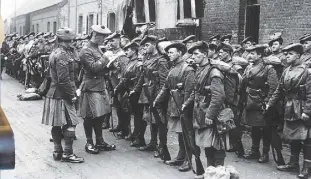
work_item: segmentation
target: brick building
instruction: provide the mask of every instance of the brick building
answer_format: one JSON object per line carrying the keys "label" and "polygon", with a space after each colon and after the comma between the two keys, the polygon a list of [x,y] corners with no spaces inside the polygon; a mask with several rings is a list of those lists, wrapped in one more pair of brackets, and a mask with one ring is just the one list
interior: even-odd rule
{"label": "brick building", "polygon": [[309,9],[311,8],[311,1],[307,0],[297,0],[293,1],[285,0],[272,0],[274,1],[266,0],[205,0],[204,18],[202,18],[201,34],[203,40],[208,40],[208,38],[217,33],[222,35],[232,33],[233,35],[233,42],[236,43],[241,42],[245,36],[251,35],[256,38],[259,43],[267,43],[270,35],[276,32],[282,32],[283,34],[285,44],[293,42],[298,42],[298,38],[306,33],[310,33],[311,25],[311,13]]}
{"label": "brick building", "polygon": [[64,17],[64,9],[68,9],[66,6],[68,0],[28,0],[20,7],[22,8],[17,9],[16,14],[12,15],[9,21],[10,23],[10,28],[9,32],[11,33],[16,32],[22,35],[28,34],[30,32],[54,32],[55,34],[57,28],[61,25],[66,25],[65,21],[67,21],[68,15]]}
{"label": "brick building", "polygon": [[[53,31],[59,27],[68,26],[72,28],[79,34],[86,34],[90,32],[91,25],[96,24],[102,24],[107,26],[113,31],[122,29],[124,23],[126,12],[126,6],[130,4],[133,8],[133,25],[138,28],[147,24],[154,24],[154,28],[150,29],[150,34],[156,34],[161,37],[165,36],[171,39],[181,39],[190,34],[196,34],[197,39],[207,40],[213,35],[218,34],[223,35],[229,33],[233,35],[233,43],[239,43],[247,36],[252,35],[260,43],[267,43],[269,35],[281,31],[285,40],[285,44],[295,41],[304,34],[309,32],[311,25],[311,0],[276,0],[272,1],[266,0],[28,0],[26,4],[22,7],[31,7],[30,9],[24,8],[18,11],[16,19],[16,30],[13,29],[15,19],[8,20],[11,33],[15,31],[21,34],[25,34],[31,31]],[[34,2],[40,2],[38,5]]]}

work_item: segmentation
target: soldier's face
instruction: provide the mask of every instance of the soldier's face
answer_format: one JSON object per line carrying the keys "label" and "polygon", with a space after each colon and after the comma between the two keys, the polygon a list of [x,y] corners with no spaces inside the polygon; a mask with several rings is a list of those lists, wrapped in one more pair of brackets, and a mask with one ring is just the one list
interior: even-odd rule
{"label": "soldier's face", "polygon": [[244,45],[244,49],[249,48],[251,45],[252,47],[252,42],[251,41],[247,41]]}
{"label": "soldier's face", "polygon": [[276,42],[273,42],[271,48],[273,53],[274,52],[278,52],[280,50],[281,46],[281,45],[278,41],[274,41]]}
{"label": "soldier's face", "polygon": [[303,44],[304,53],[305,52],[310,52],[311,50],[311,41],[305,41]]}
{"label": "soldier's face", "polygon": [[181,55],[181,52],[175,48],[170,48],[168,51],[168,56],[172,62],[177,60]]}
{"label": "soldier's face", "polygon": [[214,49],[215,50],[208,49],[208,58],[213,58],[214,54],[215,56],[216,50]]}
{"label": "soldier's face", "polygon": [[33,34],[32,36],[31,34],[29,37],[29,40],[33,40],[34,38]]}
{"label": "soldier's face", "polygon": [[217,45],[218,44],[218,40],[215,38],[213,39],[212,39],[210,43],[213,44]]}
{"label": "soldier's face", "polygon": [[290,65],[296,62],[296,60],[300,58],[300,54],[296,53],[298,52],[292,51],[288,51],[290,52],[285,53],[286,57],[286,63]]}
{"label": "soldier's face", "polygon": [[108,45],[110,49],[116,49],[120,47],[121,39],[119,38],[114,38],[108,41]]}
{"label": "soldier's face", "polygon": [[201,52],[199,49],[195,49],[197,50],[194,50],[192,57],[192,58],[194,61],[194,63],[199,64],[201,64],[206,56],[206,54]]}
{"label": "soldier's face", "polygon": [[129,58],[131,58],[135,53],[135,51],[131,48],[127,48],[125,51],[126,56]]}
{"label": "soldier's face", "polygon": [[189,49],[192,45],[193,44],[193,40],[191,40],[187,42],[186,45],[187,49]]}
{"label": "soldier's face", "polygon": [[144,50],[146,54],[152,54],[153,53],[155,49],[155,45],[150,42],[148,42],[144,44]]}
{"label": "soldier's face", "polygon": [[223,43],[229,45],[230,45],[230,39],[224,39]]}
{"label": "soldier's face", "polygon": [[249,62],[250,63],[255,63],[259,61],[260,57],[260,55],[256,53],[258,52],[254,51],[256,50],[252,51],[247,55],[247,59]]}
{"label": "soldier's face", "polygon": [[219,55],[220,60],[225,60],[229,57],[229,53],[226,52],[222,49],[220,49],[219,52],[218,57]]}

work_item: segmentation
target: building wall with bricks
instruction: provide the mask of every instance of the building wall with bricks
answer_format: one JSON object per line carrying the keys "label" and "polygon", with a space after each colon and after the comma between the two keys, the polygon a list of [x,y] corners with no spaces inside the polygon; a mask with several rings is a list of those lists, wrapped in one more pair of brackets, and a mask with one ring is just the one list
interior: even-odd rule
{"label": "building wall with bricks", "polygon": [[288,44],[292,42],[299,42],[299,38],[303,35],[307,33],[311,33],[311,0],[272,0],[274,1],[266,0],[260,0],[260,25],[259,36],[260,42],[264,43],[268,42],[270,35],[276,32],[283,32],[284,44]]}
{"label": "building wall with bricks", "polygon": [[240,9],[241,1],[243,4],[244,0],[205,0],[204,18],[201,19],[201,34],[202,40],[208,41],[211,36],[218,34],[222,35],[229,34],[233,34],[233,43],[238,43],[238,38],[242,38],[244,31],[244,22],[240,20],[244,18],[242,13],[241,15]]}

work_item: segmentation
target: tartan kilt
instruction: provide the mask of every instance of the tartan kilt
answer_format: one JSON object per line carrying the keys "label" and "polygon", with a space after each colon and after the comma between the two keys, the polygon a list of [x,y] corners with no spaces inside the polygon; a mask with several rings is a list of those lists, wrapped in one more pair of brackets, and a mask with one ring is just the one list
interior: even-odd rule
{"label": "tartan kilt", "polygon": [[46,97],[44,102],[43,115],[42,120],[42,124],[53,126],[61,126],[68,125],[73,126],[78,124],[78,118],[76,110],[74,104],[70,104],[68,101],[61,99],[55,99],[47,97]]}
{"label": "tartan kilt", "polygon": [[111,109],[110,98],[107,91],[101,92],[96,92],[82,91],[81,96],[79,100],[79,114],[83,119],[90,118],[95,118],[103,116],[103,115],[111,113]]}

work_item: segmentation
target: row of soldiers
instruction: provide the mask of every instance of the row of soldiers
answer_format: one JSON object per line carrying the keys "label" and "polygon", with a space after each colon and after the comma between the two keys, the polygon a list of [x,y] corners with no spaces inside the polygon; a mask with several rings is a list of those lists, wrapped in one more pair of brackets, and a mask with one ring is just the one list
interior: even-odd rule
{"label": "row of soldiers", "polygon": [[[18,36],[18,34],[10,34],[6,36],[5,40],[2,45],[2,52],[3,57],[1,63],[1,70],[6,69],[6,73],[10,75],[20,81],[27,88],[33,87],[34,88],[38,88],[41,84],[47,74],[47,68],[48,60],[49,56],[55,47],[56,45],[56,35],[52,33],[45,33],[41,32],[36,34],[32,32],[28,34],[23,36]],[[75,38],[73,45],[78,51],[82,48],[83,44],[89,37],[86,35]],[[76,64],[77,75],[79,74],[79,65],[78,60]],[[77,76],[76,81],[77,85],[79,83],[78,76]]]}
{"label": "row of soldiers", "polygon": [[[76,36],[70,29],[64,28],[57,31],[56,36],[57,45],[49,56],[48,68],[51,85],[46,95],[42,123],[52,126],[52,134],[55,150],[53,154],[55,160],[61,160],[71,162],[84,162],[82,158],[73,154],[72,143],[78,115],[84,119],[83,123],[86,137],[85,151],[95,155],[101,151],[114,150],[117,146],[108,144],[103,139],[102,129],[109,129],[112,116],[112,109],[116,109],[118,123],[116,127],[109,130],[117,133],[117,137],[132,141],[131,146],[143,151],[154,151],[154,157],[163,159],[167,165],[179,166],[179,171],[188,171],[192,169],[192,155],[196,159],[196,178],[202,178],[204,171],[200,158],[200,147],[204,149],[208,166],[224,165],[226,151],[235,151],[240,158],[256,159],[261,163],[268,162],[271,143],[277,130],[283,130],[283,138],[290,140],[291,156],[289,164],[285,164],[282,156],[278,155],[278,170],[287,171],[299,171],[299,155],[303,147],[304,165],[298,178],[308,178],[311,163],[310,104],[311,92],[310,85],[311,35],[307,34],[300,38],[300,42],[282,48],[283,40],[281,34],[275,33],[267,45],[256,44],[251,36],[244,39],[240,45],[231,45],[231,35],[222,36],[216,35],[211,38],[209,43],[202,41],[195,41],[195,36],[190,36],[181,41],[168,42],[165,38],[160,39],[156,36],[148,35],[129,40],[103,26],[94,25],[88,42],[78,52],[71,45]],[[178,133],[179,152],[177,156],[172,160],[167,145],[167,134],[168,130]],[[241,137],[241,124],[250,126],[252,142],[251,152],[245,155]],[[235,126],[229,129],[219,129],[223,118],[232,118]],[[151,134],[151,141],[146,145],[144,134],[149,123]],[[131,133],[130,125],[131,115],[134,115],[134,129]],[[97,144],[94,145],[92,134],[94,129]],[[63,150],[61,143],[62,136],[65,140],[65,150]],[[82,69],[75,71],[76,61]],[[261,139],[263,143],[262,153],[259,149]],[[80,77],[77,84],[76,75]]]}

